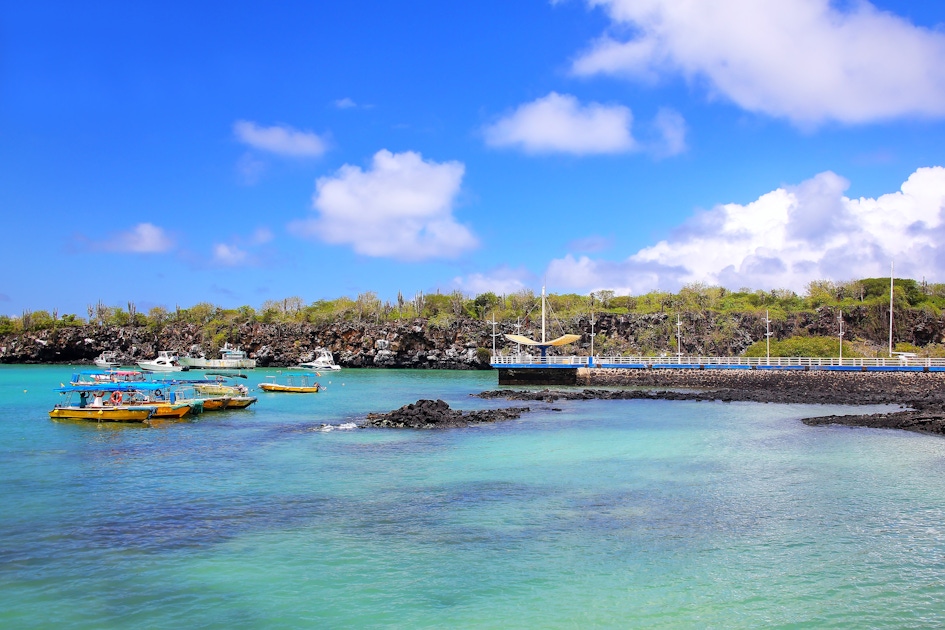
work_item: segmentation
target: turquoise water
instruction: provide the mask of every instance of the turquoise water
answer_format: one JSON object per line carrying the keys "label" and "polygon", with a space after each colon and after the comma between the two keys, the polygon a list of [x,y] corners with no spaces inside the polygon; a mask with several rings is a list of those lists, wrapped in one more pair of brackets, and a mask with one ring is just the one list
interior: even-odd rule
{"label": "turquoise water", "polygon": [[[322,377],[329,389],[315,396],[259,393],[260,402],[248,411],[206,414],[193,421],[151,428],[51,422],[46,414],[58,396],[50,390],[69,377],[70,367],[0,367],[0,628],[544,627],[895,628],[945,626],[945,440],[903,432],[802,425],[800,416],[852,411],[841,407],[648,401],[532,402],[533,412],[508,423],[451,431],[316,430],[322,423],[341,424],[370,411],[386,411],[421,398],[443,398],[455,408],[474,409],[508,404],[471,398],[468,394],[495,387],[494,372],[344,371]],[[250,384],[274,371],[258,370]]]}

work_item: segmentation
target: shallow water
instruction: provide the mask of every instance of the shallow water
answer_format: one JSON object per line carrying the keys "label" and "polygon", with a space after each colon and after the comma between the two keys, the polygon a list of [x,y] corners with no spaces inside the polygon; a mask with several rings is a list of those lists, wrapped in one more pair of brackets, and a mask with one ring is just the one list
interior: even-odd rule
{"label": "shallow water", "polygon": [[[58,397],[51,389],[69,377],[70,367],[0,367],[0,626],[7,628],[196,627],[585,627],[939,627],[945,624],[945,487],[945,440],[905,432],[802,425],[801,416],[861,411],[846,407],[646,401],[564,401],[530,404],[534,411],[513,422],[444,431],[316,430],[425,398],[443,398],[455,408],[472,409],[507,405],[468,396],[495,387],[495,372],[346,371],[322,376],[328,390],[315,395],[265,394],[251,410],[218,413],[153,428],[51,422],[46,414]],[[251,386],[275,371],[257,370],[249,378]]]}

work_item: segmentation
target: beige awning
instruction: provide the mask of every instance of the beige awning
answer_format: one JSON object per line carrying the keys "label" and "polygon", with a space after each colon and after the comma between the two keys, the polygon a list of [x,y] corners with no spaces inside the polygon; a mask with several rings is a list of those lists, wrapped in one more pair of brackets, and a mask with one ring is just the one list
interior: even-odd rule
{"label": "beige awning", "polygon": [[575,342],[581,338],[581,335],[567,334],[550,341],[544,342],[536,341],[522,335],[510,334],[503,335],[509,340],[518,344],[532,346],[560,346]]}

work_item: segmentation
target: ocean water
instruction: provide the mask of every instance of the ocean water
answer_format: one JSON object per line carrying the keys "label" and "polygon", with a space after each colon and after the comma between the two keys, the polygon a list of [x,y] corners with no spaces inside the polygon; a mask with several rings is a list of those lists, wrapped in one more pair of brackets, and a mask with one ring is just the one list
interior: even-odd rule
{"label": "ocean water", "polygon": [[[265,394],[251,410],[218,413],[151,428],[52,422],[47,414],[71,368],[1,366],[0,385],[0,628],[219,628],[446,627],[575,628],[591,627],[708,628],[931,628],[945,625],[945,440],[905,432],[802,425],[800,417],[855,411],[848,407],[648,401],[564,401],[530,404],[534,411],[513,422],[450,431],[319,430],[321,423],[340,425],[371,411],[387,411],[421,398],[443,398],[455,408],[474,409],[510,404],[471,398],[468,394],[495,387],[495,373],[346,370],[322,377],[328,389],[316,395]],[[257,370],[249,379],[251,386],[275,371]]]}

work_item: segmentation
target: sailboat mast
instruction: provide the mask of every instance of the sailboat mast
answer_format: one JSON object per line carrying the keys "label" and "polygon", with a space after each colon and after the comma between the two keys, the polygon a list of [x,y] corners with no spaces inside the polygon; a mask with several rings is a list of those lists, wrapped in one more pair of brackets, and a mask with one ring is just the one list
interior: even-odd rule
{"label": "sailboat mast", "polygon": [[542,313],[542,326],[541,328],[542,338],[543,345],[546,341],[546,336],[545,313],[545,287],[543,284],[541,297]]}
{"label": "sailboat mast", "polygon": [[889,354],[891,358],[893,355],[893,311],[894,301],[893,303],[894,295],[894,262],[891,262],[890,293],[890,306],[889,329]]}

